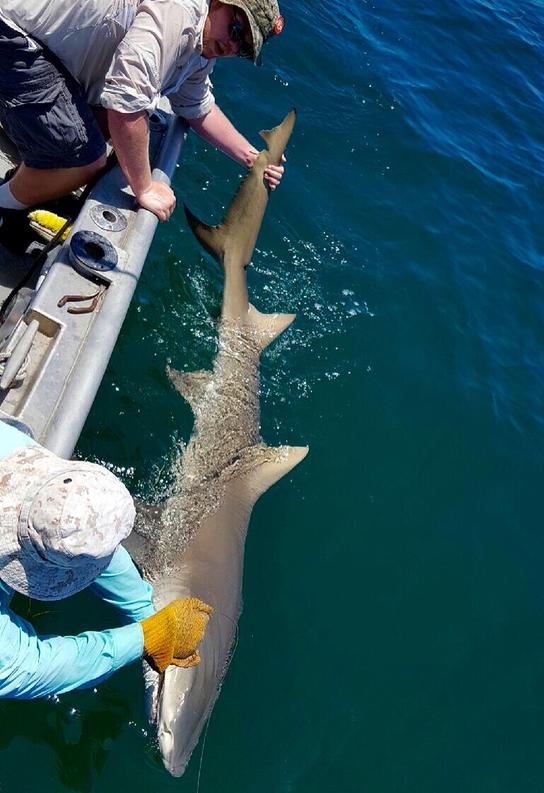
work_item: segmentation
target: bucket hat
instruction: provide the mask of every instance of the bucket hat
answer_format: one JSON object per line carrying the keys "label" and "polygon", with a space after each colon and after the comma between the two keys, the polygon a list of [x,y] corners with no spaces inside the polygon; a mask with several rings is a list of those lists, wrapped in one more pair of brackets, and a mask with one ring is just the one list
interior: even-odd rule
{"label": "bucket hat", "polygon": [[221,0],[225,4],[234,5],[241,9],[245,14],[247,18],[251,29],[253,49],[253,61],[259,66],[261,62],[261,50],[264,43],[274,35],[278,35],[283,30],[284,24],[284,19],[281,15],[277,0]]}
{"label": "bucket hat", "polygon": [[108,470],[94,463],[63,460],[42,447],[36,445],[20,448],[0,461],[0,580],[18,592],[45,601],[65,598],[87,587],[108,565],[118,545],[131,531],[135,515],[134,503],[126,487]]}

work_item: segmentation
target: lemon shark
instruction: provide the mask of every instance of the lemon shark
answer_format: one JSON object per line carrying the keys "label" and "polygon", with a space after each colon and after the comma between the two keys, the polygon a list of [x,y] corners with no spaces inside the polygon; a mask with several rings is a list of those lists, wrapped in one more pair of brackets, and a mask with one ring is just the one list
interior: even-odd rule
{"label": "lemon shark", "polygon": [[139,506],[137,524],[129,547],[145,577],[153,586],[154,604],[158,610],[177,597],[196,596],[215,608],[200,648],[201,664],[188,670],[171,666],[160,677],[148,667],[144,671],[150,716],[156,724],[159,745],[164,764],[173,776],[181,776],[214,704],[230,660],[240,612],[245,538],[252,509],[260,495],[297,465],[307,455],[308,447],[268,447],[260,438],[259,363],[260,353],[292,323],[294,314],[263,314],[249,303],[246,274],[270,196],[263,174],[269,163],[279,164],[295,123],[294,109],[277,128],[260,133],[267,144],[242,182],[220,225],[212,227],[202,223],[185,207],[188,223],[202,246],[223,266],[224,290],[218,333],[218,351],[211,371],[180,372],[169,368],[169,378],[194,410],[194,433],[176,461],[173,491],[162,507]]}

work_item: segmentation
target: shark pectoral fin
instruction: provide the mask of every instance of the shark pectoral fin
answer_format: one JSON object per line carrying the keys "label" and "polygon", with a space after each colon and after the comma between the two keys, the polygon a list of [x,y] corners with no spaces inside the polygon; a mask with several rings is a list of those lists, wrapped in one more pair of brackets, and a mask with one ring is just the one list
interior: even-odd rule
{"label": "shark pectoral fin", "polygon": [[184,210],[189,225],[194,234],[204,249],[220,263],[222,262],[224,251],[224,245],[226,234],[225,229],[223,225],[213,226],[209,226],[198,219],[184,203]]}
{"label": "shark pectoral fin", "polygon": [[212,378],[212,372],[204,370],[200,370],[189,372],[181,372],[170,367],[167,367],[167,375],[175,387],[185,399],[194,411],[196,410],[203,397],[205,391]]}
{"label": "shark pectoral fin", "polygon": [[163,505],[153,505],[147,504],[137,499],[134,499],[136,514],[134,526],[129,536],[122,541],[122,544],[127,550],[138,567],[142,568],[149,550],[150,544],[149,536],[157,536],[156,526],[161,523],[163,509]]}
{"label": "shark pectoral fin", "polygon": [[309,451],[309,447],[299,447],[284,446],[272,448],[267,447],[267,453],[273,455],[274,459],[268,460],[252,470],[249,476],[249,484],[254,493],[255,500],[290,471],[304,459]]}
{"label": "shark pectoral fin", "polygon": [[257,310],[251,303],[248,310],[248,319],[250,324],[255,330],[261,349],[264,349],[286,329],[296,318],[296,314],[264,314]]}

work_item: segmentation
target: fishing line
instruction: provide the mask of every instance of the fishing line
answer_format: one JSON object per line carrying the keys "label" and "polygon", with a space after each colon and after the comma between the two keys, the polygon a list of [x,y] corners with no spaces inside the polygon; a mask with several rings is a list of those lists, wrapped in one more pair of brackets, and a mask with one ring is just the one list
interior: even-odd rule
{"label": "fishing line", "polygon": [[[197,779],[197,784],[196,793],[199,793],[201,778],[205,745],[213,711],[213,708],[206,722],[202,744],[202,748]],[[225,674],[227,672],[237,647],[239,634],[238,621],[232,619],[229,615],[217,612],[219,615],[228,619],[235,624],[235,637],[232,651],[229,656],[225,669]]]}
{"label": "fishing line", "polygon": [[207,720],[203,738],[202,748],[197,779],[197,784],[196,793],[199,793],[200,789],[200,785],[202,769],[204,752],[208,731],[211,719],[211,713]]}

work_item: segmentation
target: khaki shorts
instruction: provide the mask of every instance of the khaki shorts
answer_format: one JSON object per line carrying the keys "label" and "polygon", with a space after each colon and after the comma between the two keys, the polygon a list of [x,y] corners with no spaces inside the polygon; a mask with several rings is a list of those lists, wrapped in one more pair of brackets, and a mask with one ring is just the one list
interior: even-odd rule
{"label": "khaki shorts", "polygon": [[53,54],[32,38],[14,30],[0,20],[0,123],[17,148],[23,162],[30,167],[44,169],[80,167],[92,163],[105,153],[105,140],[78,84]]}

